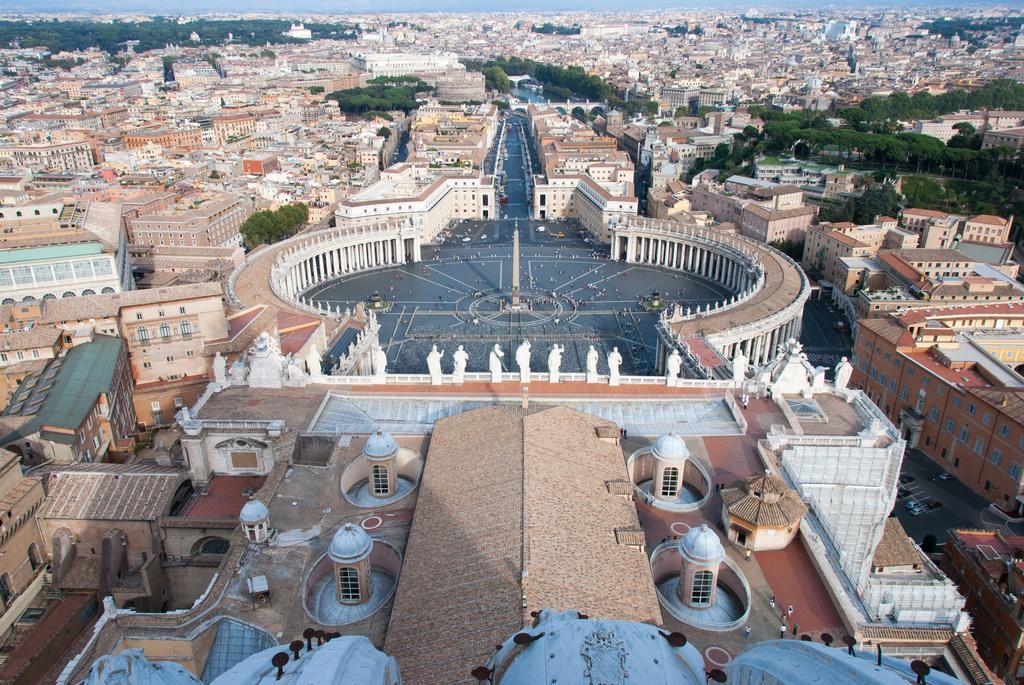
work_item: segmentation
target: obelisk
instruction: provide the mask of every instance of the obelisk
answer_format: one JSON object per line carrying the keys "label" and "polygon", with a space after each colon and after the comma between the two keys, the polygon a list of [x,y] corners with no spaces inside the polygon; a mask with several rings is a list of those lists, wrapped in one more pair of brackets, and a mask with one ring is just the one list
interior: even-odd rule
{"label": "obelisk", "polygon": [[513,311],[519,311],[521,307],[520,296],[520,270],[519,237],[518,224],[517,221],[513,236],[512,289],[512,300],[511,307]]}

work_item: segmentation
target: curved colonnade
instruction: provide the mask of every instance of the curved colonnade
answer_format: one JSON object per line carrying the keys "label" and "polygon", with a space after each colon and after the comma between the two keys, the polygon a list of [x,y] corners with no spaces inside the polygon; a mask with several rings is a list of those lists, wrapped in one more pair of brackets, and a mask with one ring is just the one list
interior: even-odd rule
{"label": "curved colonnade", "polygon": [[[777,250],[743,237],[672,221],[642,218],[625,220],[613,229],[611,249],[612,259],[690,273],[720,283],[734,295],[702,310],[691,310],[678,303],[663,313],[658,325],[659,336],[658,371],[662,372],[670,349],[700,339],[730,361],[741,348],[751,363],[759,366],[773,357],[778,345],[800,333],[803,307],[810,293],[809,281],[797,264]],[[368,226],[326,229],[298,235],[274,245],[258,255],[260,260],[273,260],[269,268],[269,283],[274,296],[293,307],[315,315],[340,317],[344,314],[305,295],[310,289],[347,275],[421,260],[422,227],[413,220],[384,220]],[[249,263],[249,259],[233,274],[229,286],[229,297],[237,301],[233,284]]]}
{"label": "curved colonnade", "polygon": [[352,274],[384,267],[421,261],[422,227],[416,222],[398,220],[356,227],[326,229],[296,236],[280,244],[270,271],[270,287],[277,297],[311,313],[338,316],[341,312],[335,312],[305,295],[308,290],[324,283]]}
{"label": "curved colonnade", "polygon": [[769,246],[735,235],[665,220],[637,218],[615,227],[612,240],[612,256],[622,261],[684,271],[718,282],[731,290],[735,296],[703,311],[685,310],[678,304],[663,316],[659,324],[659,371],[670,349],[684,342],[699,339],[704,341],[722,356],[731,360],[741,348],[752,365],[764,364],[775,355],[777,346],[790,338],[798,338],[801,328],[803,307],[810,294],[810,285],[804,273],[793,260]]}

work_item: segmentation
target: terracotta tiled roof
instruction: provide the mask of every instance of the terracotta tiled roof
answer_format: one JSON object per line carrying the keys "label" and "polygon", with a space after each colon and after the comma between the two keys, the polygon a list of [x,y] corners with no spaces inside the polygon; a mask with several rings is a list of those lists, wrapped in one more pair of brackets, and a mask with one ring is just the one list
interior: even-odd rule
{"label": "terracotta tiled roof", "polygon": [[[153,521],[165,514],[178,483],[185,478],[183,473],[171,468],[153,467],[138,469],[116,465],[82,465],[86,467],[50,472],[46,480],[47,497],[40,511],[40,518],[55,519]],[[102,466],[119,466],[120,468],[96,468]]]}
{"label": "terracotta tiled roof", "polygon": [[731,488],[726,488],[721,491],[723,501],[730,515],[758,526],[775,527],[784,527],[797,524],[808,509],[796,492],[788,488],[782,479],[769,473],[752,477]]}
{"label": "terracotta tiled roof", "polygon": [[898,519],[893,516],[885,519],[885,526],[883,534],[874,554],[872,564],[875,567],[909,566],[920,565],[922,561],[921,556],[914,544],[910,540]]}
{"label": "terracotta tiled roof", "polygon": [[527,410],[497,407],[474,410],[440,420],[435,424],[384,650],[398,659],[406,685],[428,685],[471,682],[470,669],[485,662],[495,646],[527,623],[531,609],[578,609],[588,615],[658,623],[661,616],[646,555],[638,548],[616,542],[616,530],[640,526],[631,500],[609,493],[605,482],[627,478],[620,446],[600,439],[596,429],[613,423],[562,407]]}

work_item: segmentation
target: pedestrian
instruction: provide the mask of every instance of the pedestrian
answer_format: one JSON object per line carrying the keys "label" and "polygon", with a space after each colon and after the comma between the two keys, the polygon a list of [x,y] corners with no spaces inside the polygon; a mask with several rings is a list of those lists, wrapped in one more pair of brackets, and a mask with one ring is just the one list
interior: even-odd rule
{"label": "pedestrian", "polygon": [[788,605],[786,611],[787,616],[791,618],[794,612],[794,609],[792,605]]}
{"label": "pedestrian", "polygon": [[792,625],[792,633],[794,637],[797,635],[798,631],[798,623],[794,622]]}
{"label": "pedestrian", "polygon": [[752,631],[752,630],[749,625],[745,625],[743,631],[743,636],[744,640],[749,640],[750,635]]}
{"label": "pedestrian", "polygon": [[784,623],[780,625],[780,634],[779,639],[784,639],[786,634],[787,628],[786,624]]}
{"label": "pedestrian", "polygon": [[771,594],[769,599],[770,605],[773,609],[775,606],[775,598],[774,594]]}

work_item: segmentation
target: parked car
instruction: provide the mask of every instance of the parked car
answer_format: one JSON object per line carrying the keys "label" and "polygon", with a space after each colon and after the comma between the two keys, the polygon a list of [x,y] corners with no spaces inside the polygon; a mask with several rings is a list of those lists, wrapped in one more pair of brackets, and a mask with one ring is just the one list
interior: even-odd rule
{"label": "parked car", "polygon": [[954,477],[953,475],[947,472],[943,471],[938,476],[939,480],[946,481],[953,479]]}
{"label": "parked car", "polygon": [[932,500],[926,505],[926,509],[930,511],[940,508],[943,506],[941,501]]}
{"label": "parked car", "polygon": [[910,491],[905,488],[901,487],[897,489],[897,499],[902,500],[910,496]]}
{"label": "parked car", "polygon": [[903,474],[899,476],[899,482],[904,485],[912,483],[916,481],[916,479],[914,476],[907,474]]}
{"label": "parked car", "polygon": [[911,499],[906,503],[905,507],[911,511],[924,509],[923,508],[920,503],[915,500]]}

